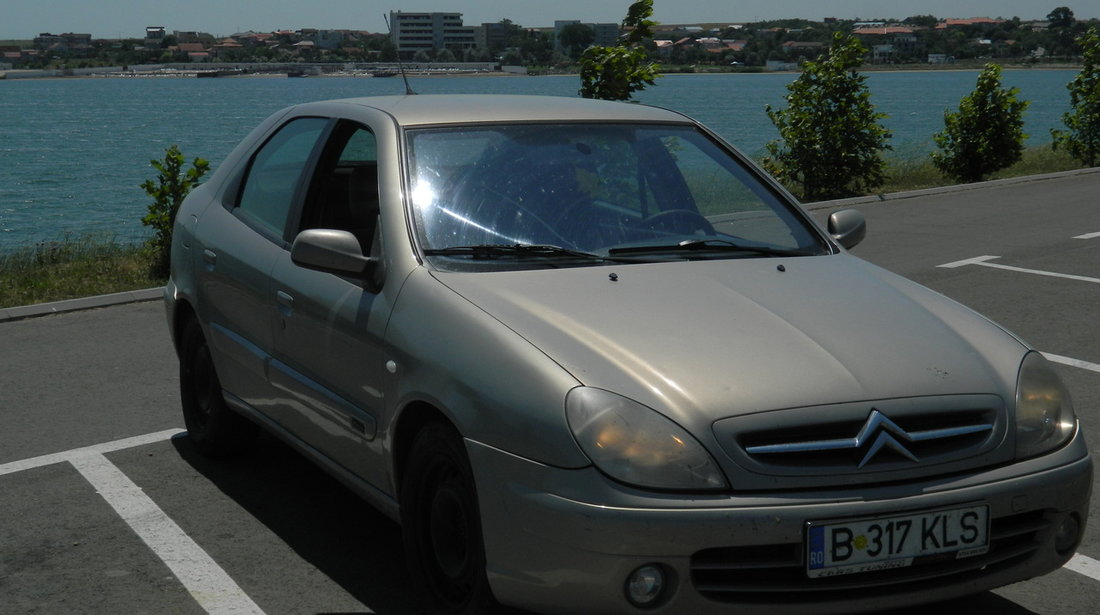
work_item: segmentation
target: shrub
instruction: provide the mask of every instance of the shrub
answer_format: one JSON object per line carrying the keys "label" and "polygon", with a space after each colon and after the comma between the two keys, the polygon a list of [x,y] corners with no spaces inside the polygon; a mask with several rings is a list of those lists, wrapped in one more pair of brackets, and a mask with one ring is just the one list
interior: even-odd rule
{"label": "shrub", "polygon": [[1071,110],[1063,115],[1063,122],[1069,131],[1051,130],[1054,148],[1062,148],[1069,152],[1071,156],[1090,167],[1100,165],[1100,36],[1093,26],[1079,40],[1083,54],[1083,67],[1079,74],[1067,85],[1070,95]]}
{"label": "shrub", "polygon": [[1017,100],[1018,88],[1001,88],[1001,69],[997,65],[987,64],[978,77],[975,91],[961,99],[958,112],[944,111],[945,130],[933,136],[939,151],[931,154],[934,165],[947,177],[963,183],[981,181],[993,173],[1010,166],[1020,160],[1026,136],[1023,132],[1023,114],[1029,102]]}
{"label": "shrub", "polygon": [[607,47],[601,46],[589,46],[582,54],[579,61],[582,86],[579,92],[582,97],[609,100],[629,100],[633,92],[644,89],[648,85],[653,85],[658,74],[658,65],[650,61],[641,43],[652,36],[652,27],[657,24],[649,19],[653,12],[652,0],[640,0],[631,4],[621,26],[628,31],[619,45]]}
{"label": "shrub", "polygon": [[209,163],[205,159],[195,158],[190,169],[183,171],[184,157],[176,144],[167,149],[163,160],[151,159],[150,164],[158,173],[156,180],[147,180],[139,186],[154,200],[148,206],[148,212],[142,219],[142,224],[153,228],[154,234],[145,244],[150,260],[150,274],[157,278],[167,278],[170,270],[170,255],[173,225],[180,205],[188,193],[198,185],[200,179],[209,169]]}
{"label": "shrub", "polygon": [[787,109],[773,110],[769,104],[765,111],[779,132],[781,138],[766,145],[769,155],[763,159],[764,168],[788,186],[801,185],[801,197],[806,200],[831,199],[867,193],[884,183],[886,163],[880,154],[890,146],[886,143],[892,134],[879,121],[887,116],[874,110],[864,76],[855,73],[867,51],[856,38],[836,32],[829,52],[823,60],[805,62],[803,72],[788,86]]}

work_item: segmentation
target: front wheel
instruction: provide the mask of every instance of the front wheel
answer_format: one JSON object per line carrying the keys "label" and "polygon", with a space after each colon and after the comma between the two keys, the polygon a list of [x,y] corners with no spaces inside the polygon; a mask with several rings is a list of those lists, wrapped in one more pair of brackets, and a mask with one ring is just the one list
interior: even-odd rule
{"label": "front wheel", "polygon": [[201,327],[197,321],[191,320],[185,327],[181,338],[180,367],[180,389],[184,422],[191,440],[201,454],[211,457],[226,457],[239,453],[251,442],[257,431],[256,425],[232,410],[225,403],[220,383]]}
{"label": "front wheel", "polygon": [[402,526],[405,554],[413,579],[422,591],[431,612],[452,615],[481,615],[495,612],[497,605],[488,583],[479,509],[473,475],[461,436],[445,423],[432,423],[423,428],[414,439],[400,492]]}

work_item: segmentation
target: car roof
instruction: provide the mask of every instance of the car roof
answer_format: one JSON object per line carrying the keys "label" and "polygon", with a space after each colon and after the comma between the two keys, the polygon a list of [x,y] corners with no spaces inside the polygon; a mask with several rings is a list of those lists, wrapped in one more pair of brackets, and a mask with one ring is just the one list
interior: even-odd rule
{"label": "car roof", "polygon": [[[336,103],[374,108],[391,115],[399,125],[406,126],[458,123],[548,121],[660,122],[689,123],[689,118],[673,111],[639,104],[554,96],[489,95],[406,95],[356,98],[327,101],[327,104]],[[298,113],[306,113],[313,102],[295,108]]]}

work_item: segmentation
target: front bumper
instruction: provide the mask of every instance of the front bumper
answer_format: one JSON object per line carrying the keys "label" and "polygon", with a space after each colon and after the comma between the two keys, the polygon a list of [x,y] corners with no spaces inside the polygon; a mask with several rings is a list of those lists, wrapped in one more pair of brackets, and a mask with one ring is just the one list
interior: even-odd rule
{"label": "front bumper", "polygon": [[[548,467],[472,441],[467,444],[479,491],[489,579],[497,599],[506,604],[552,614],[711,613],[821,614],[858,612],[942,600],[1020,581],[1058,569],[1073,553],[1057,553],[1053,545],[1058,526],[1068,517],[1075,516],[1083,533],[1092,483],[1092,462],[1080,433],[1066,447],[1043,457],[971,474],[907,484],[824,491],[711,496],[658,495],[632,490],[611,482],[594,469],[568,470]],[[988,503],[993,535],[990,552],[983,556],[897,570],[820,579],[808,579],[804,572],[804,534],[807,521],[878,516],[972,504]],[[643,610],[630,604],[624,596],[625,581],[633,569],[655,563],[670,573],[670,589],[657,605]]]}

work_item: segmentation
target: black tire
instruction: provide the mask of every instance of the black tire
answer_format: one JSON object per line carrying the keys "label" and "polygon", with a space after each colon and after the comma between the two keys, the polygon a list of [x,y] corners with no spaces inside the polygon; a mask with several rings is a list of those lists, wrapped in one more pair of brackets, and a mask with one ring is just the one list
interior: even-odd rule
{"label": "black tire", "polygon": [[185,326],[181,339],[180,366],[180,389],[184,422],[190,438],[198,451],[205,456],[219,458],[233,456],[245,450],[254,438],[258,429],[256,425],[231,409],[225,403],[220,383],[201,327],[197,321],[191,320]]}
{"label": "black tire", "polygon": [[454,429],[444,423],[430,423],[417,434],[412,445],[400,492],[403,540],[407,564],[430,613],[453,615],[483,615],[495,612],[499,609],[488,583],[479,509],[473,475],[462,439]]}

